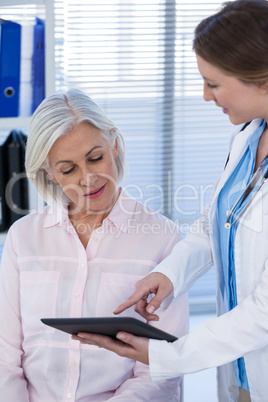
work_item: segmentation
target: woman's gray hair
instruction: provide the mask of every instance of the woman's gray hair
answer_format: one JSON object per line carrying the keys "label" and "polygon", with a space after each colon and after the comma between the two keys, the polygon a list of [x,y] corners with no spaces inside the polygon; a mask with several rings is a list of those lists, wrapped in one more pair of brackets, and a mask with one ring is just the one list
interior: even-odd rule
{"label": "woman's gray hair", "polygon": [[99,129],[104,139],[114,148],[116,139],[118,144],[118,155],[115,161],[118,172],[118,183],[123,178],[124,172],[125,153],[124,140],[121,132],[94,101],[84,93],[77,89],[71,89],[66,92],[59,92],[45,98],[33,115],[31,120],[26,150],[26,159],[25,164],[28,177],[33,182],[39,193],[46,202],[50,204],[54,201],[61,203],[65,203],[67,199],[60,186],[51,181],[46,172],[50,171],[48,160],[48,154],[53,145],[58,138],[72,131],[78,124],[83,123],[93,126]]}

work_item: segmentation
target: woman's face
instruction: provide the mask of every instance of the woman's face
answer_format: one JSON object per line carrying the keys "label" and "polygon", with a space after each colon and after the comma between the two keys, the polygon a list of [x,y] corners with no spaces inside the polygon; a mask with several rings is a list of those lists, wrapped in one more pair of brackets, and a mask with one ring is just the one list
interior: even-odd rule
{"label": "woman's face", "polygon": [[70,132],[61,137],[55,142],[50,151],[48,156],[51,171],[49,175],[53,182],[61,186],[63,191],[71,201],[70,210],[73,214],[84,214],[93,213],[102,215],[108,213],[114,204],[116,200],[118,192],[117,185],[117,168],[115,162],[118,154],[116,141],[113,149],[102,136],[100,130],[84,123],[81,123]]}
{"label": "woman's face", "polygon": [[246,83],[232,76],[227,75],[219,69],[206,61],[201,57],[197,55],[197,62],[200,73],[204,81],[204,99],[207,101],[213,100],[217,106],[222,108],[223,112],[229,116],[230,121],[235,125],[245,123],[259,117],[267,119],[267,100],[266,89],[255,84],[251,83]]}

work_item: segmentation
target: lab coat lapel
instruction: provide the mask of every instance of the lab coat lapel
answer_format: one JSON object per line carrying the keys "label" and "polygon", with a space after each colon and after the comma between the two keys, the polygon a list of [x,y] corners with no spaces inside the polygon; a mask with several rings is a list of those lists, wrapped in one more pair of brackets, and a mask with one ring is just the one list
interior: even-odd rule
{"label": "lab coat lapel", "polygon": [[225,183],[228,179],[235,168],[239,160],[245,151],[246,149],[248,139],[254,131],[258,128],[262,121],[262,119],[256,119],[250,124],[244,130],[237,133],[234,139],[231,147],[228,161],[226,166],[215,187],[214,193],[212,199],[211,205],[215,205],[215,201],[218,196],[220,191]]}

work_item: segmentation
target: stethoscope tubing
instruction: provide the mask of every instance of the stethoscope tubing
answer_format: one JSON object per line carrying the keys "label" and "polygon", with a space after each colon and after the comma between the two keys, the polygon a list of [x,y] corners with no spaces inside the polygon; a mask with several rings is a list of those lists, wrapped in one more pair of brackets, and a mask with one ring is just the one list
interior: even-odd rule
{"label": "stethoscope tubing", "polygon": [[[245,189],[240,196],[232,208],[226,212],[227,217],[226,222],[224,226],[226,229],[230,229],[233,225],[235,225],[244,213],[245,213],[253,199],[264,183],[267,180],[268,176],[268,164],[265,165],[266,160],[268,163],[268,154],[264,159],[260,166],[252,177]],[[245,195],[247,191],[250,187],[252,183],[260,172],[260,171],[265,169],[266,168],[267,168],[258,187],[245,207],[233,222],[230,223],[231,218],[233,215],[235,209],[241,200]]]}

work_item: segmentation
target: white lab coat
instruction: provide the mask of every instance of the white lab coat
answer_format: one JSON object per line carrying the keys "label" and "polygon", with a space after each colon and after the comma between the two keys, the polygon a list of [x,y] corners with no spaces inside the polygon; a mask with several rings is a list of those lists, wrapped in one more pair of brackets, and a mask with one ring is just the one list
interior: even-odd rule
{"label": "white lab coat", "polygon": [[241,126],[235,128],[229,159],[226,167],[215,187],[210,208],[207,213],[194,224],[186,239],[176,245],[170,256],[154,269],[155,272],[161,272],[167,275],[173,282],[175,296],[181,294],[190,288],[197,279],[208,271],[211,266],[215,265],[217,281],[217,312],[219,317],[210,320],[204,323],[189,334],[172,343],[150,340],[149,347],[150,371],[153,379],[157,380],[190,373],[217,366],[218,394],[219,402],[233,402],[237,401],[239,390],[237,386],[232,362],[239,357],[244,356],[252,402],[263,402],[268,401],[268,179],[252,201],[248,209],[240,220],[235,240],[235,259],[237,294],[238,306],[231,311],[224,314],[227,310],[227,298],[221,288],[223,281],[220,265],[219,241],[216,229],[217,225],[217,198],[222,187],[234,169],[240,157],[245,151],[248,138],[261,123],[261,119],[256,119],[241,132]]}

